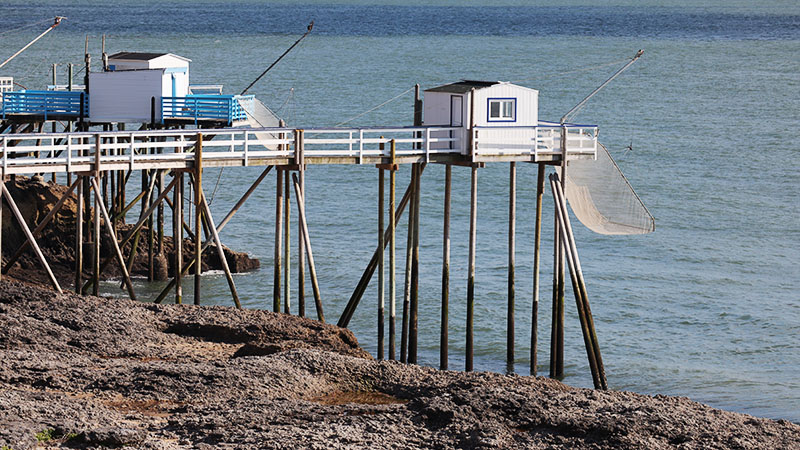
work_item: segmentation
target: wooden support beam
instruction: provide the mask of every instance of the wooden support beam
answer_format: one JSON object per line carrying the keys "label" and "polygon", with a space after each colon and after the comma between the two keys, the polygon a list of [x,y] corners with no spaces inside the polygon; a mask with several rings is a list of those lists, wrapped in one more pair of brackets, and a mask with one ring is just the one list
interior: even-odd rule
{"label": "wooden support beam", "polygon": [[305,213],[305,204],[303,196],[300,190],[299,183],[297,177],[293,173],[294,179],[294,184],[298,209],[299,219],[304,237],[304,241],[306,248],[308,259],[309,269],[312,285],[317,315],[319,320],[324,323],[325,322],[322,302],[315,266],[308,228]]}
{"label": "wooden support beam", "polygon": [[442,286],[442,292],[440,344],[440,370],[448,370],[449,336],[449,293],[450,271],[450,218],[452,171],[450,164],[445,166],[445,182],[443,224]]}
{"label": "wooden support beam", "polygon": [[[261,182],[271,170],[274,166],[268,166],[250,187],[223,219],[217,227],[217,231],[219,234],[222,230],[233,217]],[[170,291],[170,290],[177,285],[174,277],[155,299],[153,303],[161,303]],[[187,274],[194,264],[194,260],[192,259],[187,262],[180,270],[180,276]],[[203,250],[209,247],[211,243],[207,241],[207,242],[203,244]],[[173,178],[173,182],[177,181]],[[181,207],[181,215],[183,210]],[[182,177],[181,180],[181,187],[182,185]]]}
{"label": "wooden support beam", "polygon": [[[61,209],[66,201],[78,185],[77,181],[70,185],[66,192],[63,194],[53,207],[32,232],[34,236],[37,236],[50,222]],[[30,245],[29,241],[25,241],[6,262],[2,270],[3,275],[7,273],[13,265],[28,247]]]}
{"label": "wooden support beam", "polygon": [[416,170],[412,164],[410,184],[411,189],[406,247],[406,262],[405,267],[404,290],[401,325],[401,349],[400,360],[403,364],[408,362],[408,352],[410,324],[411,283],[412,262],[413,258],[414,226],[415,215],[414,212],[414,207],[416,191]]}
{"label": "wooden support beam", "polygon": [[515,339],[515,324],[514,320],[515,304],[515,254],[516,210],[516,163],[512,161],[509,165],[509,220],[508,243],[508,295],[507,318],[507,349],[506,360],[508,372],[514,372],[514,363],[515,353],[514,349]]}
{"label": "wooden support beam", "polygon": [[[134,242],[130,252],[127,269],[130,273],[138,240],[138,233],[146,221],[148,216],[163,199],[167,196],[169,192],[175,185],[177,181],[174,178],[168,186],[150,206],[149,208],[142,211],[139,221],[134,226],[119,243],[120,248],[124,248],[127,243],[134,238]],[[83,286],[82,291],[85,292],[93,284],[92,280],[88,280],[87,283]],[[110,261],[106,260],[100,268],[102,271]]]}
{"label": "wooden support beam", "polygon": [[396,174],[397,166],[394,162],[396,154],[396,143],[393,138],[391,141],[391,157],[390,182],[389,219],[390,217],[389,232],[390,262],[389,275],[390,307],[389,330],[389,360],[396,360],[396,228],[394,219],[396,207],[395,199],[396,195]]}
{"label": "wooden support beam", "polygon": [[284,259],[283,263],[284,273],[283,288],[284,292],[283,296],[284,310],[284,314],[291,314],[291,302],[290,298],[291,290],[291,284],[290,280],[291,276],[291,231],[290,214],[291,210],[290,195],[290,187],[291,181],[289,176],[289,172],[285,172],[284,183],[284,225],[283,229],[285,246],[284,247]]}
{"label": "wooden support beam", "polygon": [[414,226],[412,255],[411,278],[410,294],[409,329],[408,362],[412,364],[417,364],[418,348],[418,316],[419,294],[419,246],[420,224],[420,202],[421,196],[420,167],[418,162],[415,166],[416,175],[415,180],[414,205],[413,211],[414,215]]}
{"label": "wooden support beam", "polygon": [[[99,280],[101,271],[100,266],[100,209],[99,205],[100,201],[100,194],[95,191],[94,200],[94,217],[92,226],[93,234],[93,256],[92,260],[93,268],[93,295],[99,295]],[[100,135],[95,133],[95,160],[93,169],[94,173],[93,175],[95,179],[100,178],[100,158],[101,154],[100,145]]]}
{"label": "wooden support beam", "polygon": [[379,256],[378,279],[378,299],[377,322],[377,338],[378,342],[377,359],[382,361],[384,358],[385,310],[385,263],[384,240],[384,199],[385,195],[384,190],[385,186],[384,171],[378,168],[379,175],[378,190],[378,246]]}
{"label": "wooden support beam", "polygon": [[474,297],[474,293],[476,270],[475,266],[476,248],[477,218],[477,167],[473,166],[471,169],[470,223],[468,273],[467,298],[466,339],[465,371],[473,371],[473,358],[474,354],[473,341]]}
{"label": "wooden support beam", "polygon": [[183,249],[183,227],[185,226],[183,215],[183,197],[184,185],[182,172],[176,172],[173,181],[177,182],[174,189],[173,226],[174,271],[175,297],[175,304],[181,304],[183,296],[182,285]]}
{"label": "wooden support beam", "polygon": [[[343,327],[347,327],[366,289],[377,266],[378,252],[376,249],[359,282],[349,300],[338,322],[338,326]],[[414,185],[410,182],[395,214],[394,221],[394,226],[396,227],[402,215],[405,208],[410,200]],[[425,165],[423,163],[420,173],[424,170]],[[386,230],[387,235],[391,230]]]}
{"label": "wooden support beam", "polygon": [[276,173],[276,212],[274,262],[273,293],[273,312],[279,313],[281,308],[281,289],[282,257],[283,257],[282,244],[283,202],[283,179],[284,171],[279,168]]}
{"label": "wooden support beam", "polygon": [[21,213],[7,188],[6,188],[4,180],[0,184],[0,188],[2,188],[2,193],[6,200],[6,201],[20,226],[43,267],[46,271],[55,290],[62,294],[60,286],[46,260],[31,231],[25,221]]}
{"label": "wooden support beam", "polygon": [[537,376],[538,354],[538,309],[539,305],[540,267],[541,227],[542,213],[542,201],[544,189],[544,182],[545,164],[538,164],[537,179],[536,202],[534,248],[533,289],[533,293],[531,313],[531,334],[530,357],[530,376]]}
{"label": "wooden support beam", "polygon": [[557,174],[552,174],[550,179],[553,193],[561,226],[559,230],[563,243],[569,268],[585,345],[595,388],[604,390],[608,388],[597,337],[588,300],[588,296],[573,234],[566,206],[566,200],[562,185],[558,183],[558,178]]}
{"label": "wooden support beam", "polygon": [[207,221],[217,248],[218,255],[229,286],[230,291],[236,307],[240,309],[242,308],[232,275],[225,256],[224,249],[215,226],[211,212],[202,190],[199,190],[201,197],[203,212]]}
{"label": "wooden support beam", "polygon": [[[298,299],[298,315],[305,318],[305,276],[306,254],[302,224],[298,222],[298,289],[297,293]],[[299,188],[301,195],[305,196],[305,179],[304,174],[305,170],[304,151],[304,130],[295,130],[296,136],[296,144],[295,161],[298,167],[298,172]]]}
{"label": "wooden support beam", "polygon": [[75,251],[75,270],[74,289],[77,294],[81,294],[82,290],[83,255],[83,246],[84,236],[83,231],[84,227],[83,222],[84,193],[82,176],[78,175],[76,178],[77,188],[77,196],[76,200],[77,204],[76,213],[76,228]]}
{"label": "wooden support beam", "polygon": [[102,192],[95,178],[91,180],[95,195],[97,204],[105,219],[106,225],[110,235],[118,262],[123,276],[124,282],[127,287],[130,298],[136,301],[136,298],[132,283],[128,272],[125,263],[121,250],[117,242],[117,240],[109,214],[102,200]]}
{"label": "wooden support beam", "polygon": [[194,183],[195,228],[195,252],[194,256],[195,262],[194,293],[194,304],[200,304],[201,296],[202,251],[202,244],[200,239],[201,233],[202,207],[201,209],[202,183],[202,147],[203,137],[202,133],[198,133],[195,146]]}

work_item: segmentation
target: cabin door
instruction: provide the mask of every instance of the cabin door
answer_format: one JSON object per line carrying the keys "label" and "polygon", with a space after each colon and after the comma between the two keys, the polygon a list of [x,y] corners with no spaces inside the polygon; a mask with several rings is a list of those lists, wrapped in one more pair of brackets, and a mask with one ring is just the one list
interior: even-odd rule
{"label": "cabin door", "polygon": [[[452,95],[451,97],[450,126],[455,127],[463,127],[463,97],[459,95]],[[457,148],[456,143],[457,142],[451,141],[450,146],[451,149]],[[451,129],[450,133],[450,138],[454,138],[455,134]]]}

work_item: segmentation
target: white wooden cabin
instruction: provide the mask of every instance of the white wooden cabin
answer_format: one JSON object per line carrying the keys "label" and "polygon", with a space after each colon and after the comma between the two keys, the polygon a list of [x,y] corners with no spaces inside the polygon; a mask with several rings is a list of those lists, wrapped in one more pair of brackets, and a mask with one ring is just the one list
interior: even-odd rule
{"label": "white wooden cabin", "polygon": [[444,126],[459,127],[462,131],[440,132],[432,132],[431,137],[447,137],[458,139],[457,141],[431,143],[431,149],[459,148],[466,155],[470,133],[475,141],[477,150],[490,147],[495,149],[499,146],[510,153],[531,151],[535,148],[536,130],[538,123],[538,91],[506,82],[464,80],[424,90],[423,110],[425,126]]}
{"label": "white wooden cabin", "polygon": [[108,71],[89,73],[89,86],[90,120],[95,123],[114,122],[133,122],[144,123],[151,121],[151,98],[155,97],[155,121],[161,122],[161,97],[186,97],[189,93],[189,65],[190,59],[168,53],[152,53],[122,52],[108,57]]}

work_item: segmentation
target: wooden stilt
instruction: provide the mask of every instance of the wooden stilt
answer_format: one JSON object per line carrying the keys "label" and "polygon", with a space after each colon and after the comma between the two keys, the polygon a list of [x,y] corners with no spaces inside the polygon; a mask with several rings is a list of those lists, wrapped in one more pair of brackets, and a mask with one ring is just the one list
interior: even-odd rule
{"label": "wooden stilt", "polygon": [[83,221],[84,211],[83,213],[84,200],[83,198],[84,194],[82,177],[79,174],[76,178],[77,187],[76,210],[76,227],[75,250],[75,270],[74,289],[77,294],[81,294],[82,290],[83,255],[83,247],[84,236],[83,232],[84,226]]}
{"label": "wooden stilt", "polygon": [[[337,325],[341,327],[347,327],[370,281],[373,274],[377,267],[378,257],[378,252],[376,248],[370,261],[365,269],[338,322]],[[410,182],[395,214],[394,221],[394,226],[396,227],[407,205],[410,200],[413,189],[413,185]],[[388,235],[390,231],[387,228],[384,240],[388,242]],[[425,164],[423,163],[420,169],[420,174],[424,170]]]}
{"label": "wooden stilt", "polygon": [[[297,293],[298,299],[298,315],[305,318],[305,273],[306,255],[302,225],[298,222],[298,289]],[[303,146],[304,135],[303,130],[296,130],[299,137],[299,145],[296,145],[296,163],[298,167],[298,176],[300,192],[303,197],[305,194],[305,178],[304,176],[305,168]]]}
{"label": "wooden stilt", "polygon": [[[159,201],[157,212],[157,247],[156,251],[161,256],[164,252],[164,203]],[[165,172],[160,170],[157,174],[157,189],[160,195],[164,187],[164,180]]]}
{"label": "wooden stilt", "polygon": [[378,360],[384,360],[384,353],[385,299],[385,293],[384,289],[385,285],[385,274],[384,233],[384,187],[385,183],[384,176],[384,170],[379,168],[378,199],[378,248],[379,256],[378,279],[378,303],[377,326],[377,339],[378,343],[377,356]]}
{"label": "wooden stilt", "polygon": [[276,198],[276,212],[275,239],[274,262],[273,311],[277,313],[280,312],[281,302],[281,280],[282,266],[281,262],[282,258],[282,233],[283,211],[283,179],[284,172],[280,167],[277,171]]}
{"label": "wooden stilt", "polygon": [[202,147],[203,137],[201,133],[198,133],[195,148],[194,183],[195,230],[195,255],[194,304],[200,304],[201,294],[202,252],[201,234],[202,208],[201,204],[202,192]]}
{"label": "wooden stilt", "polygon": [[452,167],[449,164],[445,166],[445,183],[444,202],[443,225],[442,286],[441,326],[440,337],[440,370],[448,370],[449,334],[449,297],[450,267],[450,215],[451,193],[451,171]]}
{"label": "wooden stilt", "polygon": [[418,336],[418,316],[419,294],[419,251],[420,217],[420,206],[421,188],[419,164],[416,164],[416,172],[414,202],[414,230],[411,277],[411,292],[409,322],[409,334],[408,363],[417,364]]}
{"label": "wooden stilt", "polygon": [[0,189],[2,189],[2,193],[6,200],[20,227],[25,235],[43,267],[46,271],[55,290],[61,293],[62,291],[55,277],[35,239],[32,233],[13,199],[4,182],[0,183]]}
{"label": "wooden stilt", "polygon": [[174,268],[175,300],[175,304],[181,304],[183,295],[182,288],[182,273],[181,269],[183,266],[183,227],[184,223],[183,216],[183,195],[184,185],[182,172],[176,172],[173,179],[178,181],[174,190],[173,227]]}
{"label": "wooden stilt", "polygon": [[539,305],[540,265],[541,229],[542,209],[542,200],[544,189],[544,179],[545,165],[539,162],[538,167],[536,198],[535,230],[534,245],[533,293],[531,319],[530,374],[533,376],[537,376],[538,354],[537,348],[538,344],[538,309]]}
{"label": "wooden stilt", "polygon": [[[78,185],[77,181],[72,183],[67,190],[56,203],[53,207],[32,232],[34,236],[38,235],[61,209],[66,201],[71,196],[72,192]],[[3,275],[7,273],[13,265],[28,247],[31,244],[26,240],[5,263],[5,265],[2,270]]]}
{"label": "wooden stilt", "polygon": [[214,241],[216,245],[221,265],[225,274],[231,293],[233,299],[236,307],[240,309],[242,308],[232,275],[225,256],[224,249],[215,226],[211,212],[204,195],[202,191],[198,189],[200,193],[203,212],[208,223]]}
{"label": "wooden stilt", "polygon": [[294,182],[297,203],[298,205],[298,214],[304,238],[308,260],[309,268],[318,320],[325,323],[324,314],[319,285],[316,273],[315,266],[308,228],[305,213],[305,202],[297,179],[295,175]]}
{"label": "wooden stilt", "polygon": [[473,165],[471,169],[470,225],[469,246],[468,276],[467,297],[466,341],[466,356],[465,371],[473,371],[473,358],[474,354],[473,339],[474,297],[475,278],[476,272],[475,263],[477,223],[477,166]]}
{"label": "wooden stilt", "polygon": [[[223,229],[266,176],[274,166],[268,166],[250,187],[223,219],[217,227],[217,232],[220,233]],[[172,279],[156,298],[153,303],[161,303],[176,284],[175,279]],[[180,276],[186,275],[194,264],[194,260],[190,259],[180,270]],[[203,246],[203,250],[209,247],[211,243],[207,241]],[[182,177],[179,179],[173,179],[173,182],[180,180],[182,184]],[[181,206],[181,215],[183,215],[183,209]],[[183,195],[183,190],[181,189],[181,195]]]}
{"label": "wooden stilt", "polygon": [[413,261],[414,223],[415,217],[414,210],[414,206],[416,191],[416,178],[417,174],[414,166],[412,165],[410,185],[411,187],[411,195],[410,200],[411,204],[409,208],[406,253],[404,295],[401,324],[401,351],[400,360],[403,364],[408,362],[408,349],[410,325],[409,317],[410,313],[411,291],[411,276]]}
{"label": "wooden stilt", "polygon": [[284,295],[284,313],[291,314],[291,303],[290,299],[291,289],[290,277],[291,271],[291,239],[290,232],[291,228],[290,217],[291,208],[290,197],[290,186],[291,182],[288,170],[285,175],[284,194],[284,237],[285,246],[284,247],[284,279],[283,283]]}
{"label": "wooden stilt", "polygon": [[509,166],[509,220],[508,243],[508,295],[507,318],[507,349],[506,360],[508,372],[514,372],[514,367],[515,351],[514,347],[515,341],[515,323],[514,319],[515,307],[515,259],[516,205],[516,162],[511,162]]}
{"label": "wooden stilt", "polygon": [[389,229],[390,264],[389,273],[390,310],[389,327],[389,360],[396,360],[396,228],[394,219],[396,207],[395,201],[396,177],[395,155],[396,149],[396,143],[394,139],[391,142],[391,161],[392,167],[390,171],[390,183],[389,216],[390,220]]}
{"label": "wooden stilt", "polygon": [[588,300],[588,296],[569,218],[566,207],[566,200],[562,186],[558,182],[558,176],[554,174],[551,177],[551,186],[562,226],[559,230],[564,246],[576,300],[576,304],[581,325],[588,359],[594,382],[595,389],[607,389],[607,383],[598,341]]}
{"label": "wooden stilt", "polygon": [[117,242],[116,235],[114,232],[110,217],[106,208],[102,200],[102,196],[101,189],[98,184],[96,179],[91,180],[95,193],[96,205],[102,213],[114,247],[116,257],[120,266],[125,284],[126,284],[130,298],[136,300],[135,294],[131,280],[125,264],[124,258]]}
{"label": "wooden stilt", "polygon": [[[133,258],[135,255],[135,251],[138,241],[139,232],[146,221],[148,216],[154,209],[157,205],[167,194],[170,188],[174,186],[174,180],[169,186],[149,208],[142,211],[140,218],[136,225],[132,228],[120,243],[120,247],[123,248],[134,237],[134,242],[129,257],[127,269],[130,273],[133,262]],[[85,292],[93,285],[93,280],[89,279],[83,286],[82,291]],[[106,267],[110,260],[103,263],[100,268],[101,272]]]}
{"label": "wooden stilt", "polygon": [[[94,235],[93,242],[93,256],[92,260],[93,268],[93,295],[99,295],[100,259],[100,206],[100,193],[95,192],[94,197],[94,208],[93,231]],[[96,144],[95,151],[94,176],[95,180],[100,177],[100,137],[97,133],[95,137]]]}

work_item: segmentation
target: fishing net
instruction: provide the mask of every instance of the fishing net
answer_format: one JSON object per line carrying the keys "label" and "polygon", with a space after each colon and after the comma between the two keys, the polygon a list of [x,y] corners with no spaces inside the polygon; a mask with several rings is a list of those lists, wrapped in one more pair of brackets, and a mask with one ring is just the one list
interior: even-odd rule
{"label": "fishing net", "polygon": [[[280,127],[280,120],[269,108],[256,98],[249,99],[240,99],[239,103],[245,112],[247,117],[245,121],[246,125],[252,128]],[[273,133],[255,133],[258,140],[270,139],[275,139],[279,136]],[[273,150],[277,149],[277,144],[265,145],[268,149]]]}
{"label": "fishing net", "polygon": [[566,196],[574,214],[587,228],[599,234],[612,235],[646,234],[655,231],[655,220],[633,189],[605,147],[599,143],[596,160],[572,160],[568,162],[566,185]]}

